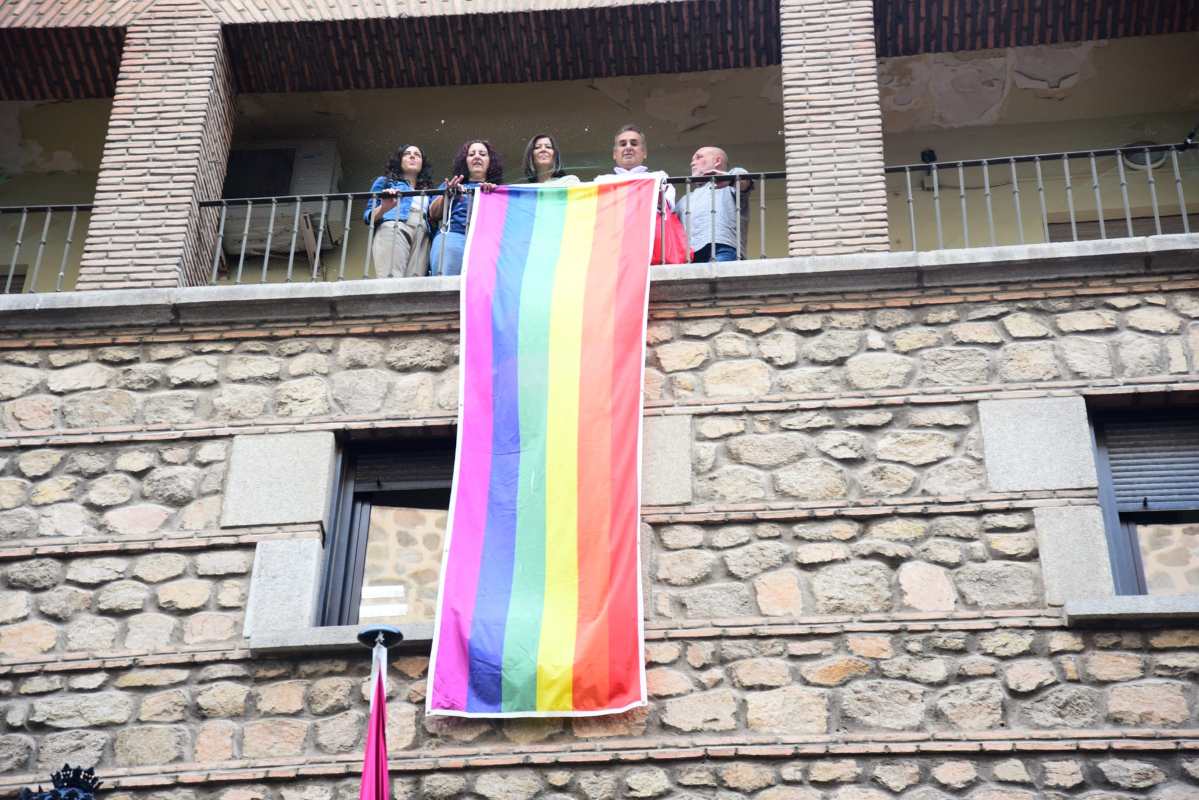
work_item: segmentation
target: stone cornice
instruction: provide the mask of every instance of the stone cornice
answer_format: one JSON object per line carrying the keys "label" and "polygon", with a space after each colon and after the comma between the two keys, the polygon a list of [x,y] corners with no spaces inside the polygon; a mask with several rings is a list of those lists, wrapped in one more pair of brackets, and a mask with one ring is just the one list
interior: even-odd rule
{"label": "stone cornice", "polygon": [[[1199,233],[1095,241],[920,252],[798,257],[713,264],[656,267],[652,270],[651,303],[728,301],[744,297],[785,296],[843,291],[916,290],[944,291],[950,287],[1105,276],[1154,276],[1193,268],[1199,247]],[[340,282],[118,290],[0,296],[0,332],[121,326],[195,325],[323,319],[352,320],[363,317],[455,313],[459,304],[457,277],[431,277],[401,280],[379,279]]]}

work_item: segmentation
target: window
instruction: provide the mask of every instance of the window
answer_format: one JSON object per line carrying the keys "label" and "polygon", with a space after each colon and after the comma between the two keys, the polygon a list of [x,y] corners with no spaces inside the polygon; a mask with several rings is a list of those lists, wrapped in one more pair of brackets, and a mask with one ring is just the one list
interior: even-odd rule
{"label": "window", "polygon": [[1100,476],[1100,495],[1117,594],[1188,595],[1199,594],[1199,414],[1194,410],[1146,410],[1103,414],[1093,418]]}
{"label": "window", "polygon": [[349,446],[341,450],[338,485],[322,579],[320,625],[432,623],[434,616],[453,466],[454,444],[449,435]]}
{"label": "window", "polygon": [[231,149],[222,194],[226,198],[277,196],[290,194],[295,153],[294,148],[273,148],[265,147],[261,149]]}

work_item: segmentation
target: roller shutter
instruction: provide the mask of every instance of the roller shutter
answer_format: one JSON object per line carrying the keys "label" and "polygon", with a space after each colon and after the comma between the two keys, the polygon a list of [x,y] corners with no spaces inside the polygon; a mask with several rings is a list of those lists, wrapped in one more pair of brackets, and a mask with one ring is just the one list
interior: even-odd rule
{"label": "roller shutter", "polygon": [[1199,414],[1193,418],[1151,418],[1133,421],[1108,421],[1102,425],[1102,442],[1106,449],[1118,512],[1158,511],[1199,509]]}

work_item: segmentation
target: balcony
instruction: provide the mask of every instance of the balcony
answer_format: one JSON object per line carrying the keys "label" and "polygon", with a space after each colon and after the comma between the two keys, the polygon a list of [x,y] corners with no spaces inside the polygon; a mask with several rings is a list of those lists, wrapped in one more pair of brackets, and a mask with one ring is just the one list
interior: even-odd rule
{"label": "balcony", "polygon": [[[885,168],[890,198],[889,219],[894,250],[921,251],[1118,239],[1192,232],[1191,205],[1199,211],[1199,146],[1189,139],[1181,143],[898,165]],[[374,277],[370,255],[374,230],[362,224],[362,212],[379,197],[368,193],[217,199],[201,203],[202,213],[214,215],[221,247],[214,252],[210,281],[211,285],[340,281]],[[743,244],[741,260],[768,258],[786,236],[770,206],[783,202],[786,174],[779,171],[750,173],[754,188],[745,195],[746,214],[736,222]],[[673,177],[668,180],[680,199],[715,179]],[[440,194],[423,190],[402,195],[432,197]],[[739,185],[731,185],[741,203]]]}
{"label": "balcony", "polygon": [[[110,99],[76,99],[42,103],[0,102],[0,152],[0,294],[71,291],[77,279],[79,263],[88,231],[111,103]],[[89,46],[98,46],[96,41],[88,41]]]}
{"label": "balcony", "polygon": [[[889,228],[894,251],[920,252],[1070,242],[1089,242],[1199,232],[1199,146],[1190,140],[1179,143],[886,166]],[[374,230],[361,219],[367,205],[379,196],[363,192],[203,200],[199,211],[205,226],[216,230],[216,241],[206,283],[210,285],[334,282],[375,278],[370,256]],[[92,206],[73,205],[0,207],[0,286],[5,294],[71,291]],[[753,185],[744,198],[745,214],[737,219],[742,261],[776,257],[785,246],[785,171],[749,173]],[[680,198],[717,179],[673,177],[668,180]],[[439,192],[427,190],[400,196],[441,197]],[[690,215],[681,218],[689,230]]]}
{"label": "balcony", "polygon": [[918,251],[1128,238],[1155,235],[1189,233],[1192,229],[1186,195],[1199,208],[1199,147],[1191,137],[1177,145],[1148,145],[1118,148],[923,163],[886,167],[891,235],[894,249]]}
{"label": "balcony", "polygon": [[[222,194],[209,186],[168,226],[196,223],[197,235],[187,240],[186,285],[317,284],[370,278],[371,229],[360,222],[370,183],[395,145],[408,140],[426,143],[437,180],[444,176],[459,141],[485,131],[508,157],[508,183],[521,181],[519,155],[529,132],[544,129],[558,133],[568,170],[585,180],[610,168],[610,131],[632,118],[642,123],[649,135],[651,166],[667,170],[681,195],[698,185],[686,177],[689,156],[700,144],[720,144],[756,178],[744,223],[742,259],[758,261],[824,253],[809,247],[803,233],[813,227],[843,238],[842,252],[920,253],[1069,242],[1092,242],[1192,232],[1199,223],[1199,152],[1186,140],[1199,112],[1185,82],[1174,79],[1199,37],[1184,33],[1070,45],[887,57],[878,62],[884,160],[867,167],[798,140],[786,142],[781,68],[743,55],[732,68],[680,73],[656,72],[525,83],[431,86],[427,78],[408,88],[317,89],[307,84],[279,86],[287,92],[246,91],[236,96],[228,182]],[[101,149],[121,132],[102,130],[111,101],[79,100],[30,107],[0,106],[17,121],[15,147],[25,156],[8,162],[0,193],[0,285],[8,294],[72,292],[84,250],[134,261],[155,248],[151,229],[88,241]],[[879,191],[861,204],[878,204],[887,236],[866,242],[837,201],[873,180]],[[237,72],[250,88],[263,88],[245,57],[254,30],[236,29]],[[170,181],[150,192],[140,191],[121,203],[151,207],[172,199]],[[847,143],[877,141],[877,133],[856,117],[842,121]],[[286,170],[253,166],[243,156],[258,153],[284,159]],[[297,169],[320,161],[319,175]]]}

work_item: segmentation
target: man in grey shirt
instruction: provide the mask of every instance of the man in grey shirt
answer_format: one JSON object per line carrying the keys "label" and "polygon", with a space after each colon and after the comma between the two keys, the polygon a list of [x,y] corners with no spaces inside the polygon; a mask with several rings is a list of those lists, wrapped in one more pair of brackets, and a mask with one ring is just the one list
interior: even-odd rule
{"label": "man in grey shirt", "polygon": [[[690,245],[694,252],[693,263],[716,261],[720,262],[740,260],[745,249],[749,215],[749,195],[752,190],[752,182],[746,177],[735,182],[729,179],[712,181],[692,185],[690,192],[683,195],[676,204],[675,211],[686,228]],[[698,148],[691,160],[691,174],[694,179],[717,175],[745,175],[747,171],[740,167],[728,168],[728,156],[722,148],[711,146]],[[740,184],[740,209],[738,210],[738,191],[736,183]],[[740,217],[740,236],[738,236],[738,213]]]}

